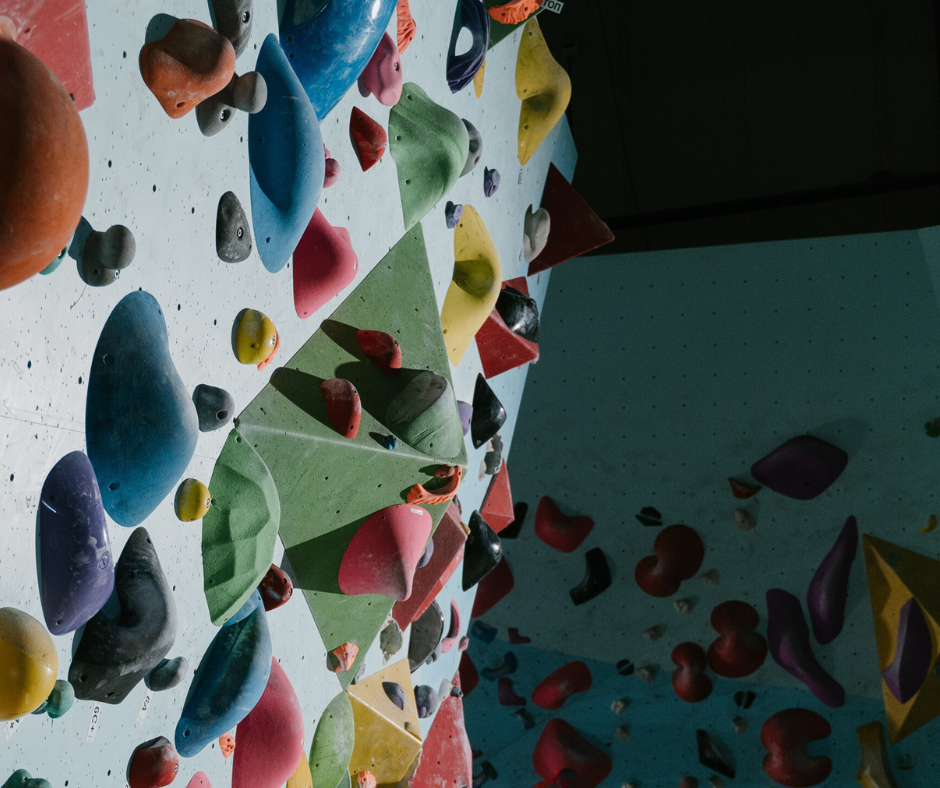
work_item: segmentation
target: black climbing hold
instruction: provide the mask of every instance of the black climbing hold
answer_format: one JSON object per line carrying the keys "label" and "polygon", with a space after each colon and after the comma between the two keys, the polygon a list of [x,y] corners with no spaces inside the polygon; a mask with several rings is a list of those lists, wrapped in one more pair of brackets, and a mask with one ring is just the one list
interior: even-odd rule
{"label": "black climbing hold", "polygon": [[731,779],[735,777],[735,770],[729,761],[718,749],[713,739],[707,731],[699,729],[696,734],[699,762],[708,769],[723,775]]}
{"label": "black climbing hold", "polygon": [[532,298],[511,287],[506,287],[501,290],[496,303],[496,309],[508,328],[516,334],[534,343],[539,343],[539,315],[537,302]]}
{"label": "black climbing hold", "polygon": [[644,507],[639,514],[635,515],[636,519],[644,526],[663,526],[663,521],[662,516],[659,511],[652,507]]}
{"label": "black climbing hold", "polygon": [[235,405],[233,397],[226,390],[206,384],[198,384],[194,390],[192,398],[196,408],[200,431],[205,432],[216,430],[226,425],[233,418]]}
{"label": "black climbing hold", "polygon": [[404,711],[406,700],[403,689],[398,683],[386,681],[382,683],[383,689],[388,698],[400,709]]}
{"label": "black climbing hold", "polygon": [[493,447],[484,454],[484,470],[486,475],[495,475],[501,469],[502,463],[502,454],[503,444],[500,436],[497,434],[492,437],[490,443]]}
{"label": "black climbing hold", "polygon": [[476,510],[471,515],[468,526],[470,532],[465,547],[462,583],[464,592],[468,590],[478,583],[495,568],[503,556],[500,538],[486,522]]}
{"label": "black climbing hold", "polygon": [[460,176],[461,177],[471,172],[478,164],[482,155],[482,138],[479,131],[467,119],[462,119],[469,136],[469,141],[468,156]]}
{"label": "black climbing hold", "polygon": [[611,586],[611,575],[609,566],[603,551],[599,548],[592,548],[585,553],[586,569],[584,577],[580,583],[568,592],[575,606],[583,604],[593,599]]}
{"label": "black climbing hold", "polygon": [[755,694],[751,691],[739,691],[734,694],[733,698],[737,706],[745,710],[749,708],[756,698]]}
{"label": "black climbing hold", "polygon": [[518,502],[513,505],[514,515],[514,520],[505,528],[500,533],[501,540],[518,538],[528,510],[528,504],[524,502]]}
{"label": "black climbing hold", "polygon": [[506,411],[486,381],[483,375],[479,373],[476,383],[473,401],[473,412],[471,418],[471,434],[473,446],[479,448],[492,438],[499,430],[505,422],[507,417]]}
{"label": "black climbing hold", "polygon": [[109,612],[111,606],[107,605],[88,622],[71,663],[68,676],[78,699],[119,704],[145,675],[158,665],[172,646],[177,630],[177,616],[176,605],[150,537],[145,528],[137,528],[129,537],[116,566],[115,590],[120,609]]}
{"label": "black climbing hold", "polygon": [[623,659],[618,662],[616,667],[619,674],[625,676],[632,674],[634,671],[634,665],[631,660],[627,659]]}
{"label": "black climbing hold", "polygon": [[253,5],[252,0],[209,0],[215,29],[232,43],[237,56],[242,54],[247,45],[251,33],[253,12]]}
{"label": "black climbing hold", "polygon": [[925,431],[927,436],[933,438],[940,437],[940,418],[937,418],[930,421],[925,424]]}
{"label": "black climbing hold", "polygon": [[494,681],[500,677],[512,675],[518,669],[518,661],[514,653],[510,651],[504,654],[503,661],[501,665],[495,668],[486,668],[479,672],[487,681]]}
{"label": "black climbing hold", "polygon": [[524,708],[519,708],[510,715],[523,722],[524,729],[528,730],[534,727],[535,722],[530,713]]}
{"label": "black climbing hold", "polygon": [[216,239],[216,247],[219,258],[226,262],[235,263],[245,260],[249,255],[252,249],[252,237],[247,217],[238,199],[234,193],[230,191],[222,195],[219,202],[217,212]]}
{"label": "black climbing hold", "polygon": [[171,689],[178,685],[187,676],[189,661],[184,657],[177,657],[171,660],[163,659],[144,679],[146,686],[155,692],[163,691]]}

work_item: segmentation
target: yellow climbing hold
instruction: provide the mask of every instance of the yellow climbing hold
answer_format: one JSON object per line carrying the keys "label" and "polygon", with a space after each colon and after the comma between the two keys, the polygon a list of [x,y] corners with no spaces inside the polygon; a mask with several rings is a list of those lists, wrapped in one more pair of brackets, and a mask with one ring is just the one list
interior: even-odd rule
{"label": "yellow climbing hold", "polygon": [[921,529],[921,533],[925,534],[930,532],[934,530],[937,526],[938,522],[938,517],[934,514],[930,514],[925,524]]}
{"label": "yellow climbing hold", "polygon": [[516,74],[516,92],[522,103],[520,114],[518,141],[518,157],[521,164],[525,165],[565,112],[571,97],[571,82],[568,75],[552,56],[537,21],[534,17],[525,24],[517,57]]}
{"label": "yellow climbing hold", "polygon": [[205,484],[193,478],[188,478],[183,481],[178,488],[175,501],[176,516],[183,522],[191,522],[201,519],[208,511],[211,505],[211,499],[209,491]]}
{"label": "yellow climbing hold", "polygon": [[308,760],[306,754],[302,752],[300,760],[296,769],[287,781],[286,788],[312,788],[312,777]]}
{"label": "yellow climbing hold", "polygon": [[453,278],[447,292],[441,314],[441,320],[448,357],[455,366],[459,364],[470,342],[495,307],[501,287],[502,273],[500,261],[492,240],[480,216],[472,206],[465,205],[463,213],[454,233],[455,263]]}
{"label": "yellow climbing hold", "polygon": [[483,86],[486,62],[485,60],[475,75],[473,81],[475,93],[477,98],[481,97]]}
{"label": "yellow climbing hold", "polygon": [[235,346],[237,359],[243,364],[252,364],[261,365],[274,355],[279,344],[278,334],[273,321],[262,313],[253,309],[245,309],[237,325]]}
{"label": "yellow climbing hold", "polygon": [[12,720],[30,713],[39,707],[48,697],[54,687],[58,668],[58,656],[52,637],[39,621],[26,613],[11,607],[0,608],[0,721]]}
{"label": "yellow climbing hold", "polygon": [[[355,775],[363,771],[371,771],[379,785],[397,785],[407,774],[421,750],[420,728],[408,660],[404,659],[348,687],[348,695],[352,706],[355,725],[355,743],[349,765],[350,774]],[[403,711],[391,700],[383,687],[383,682],[393,682],[402,687],[405,703]]]}
{"label": "yellow climbing hold", "polygon": [[856,775],[857,780],[863,788],[897,788],[897,784],[893,775],[888,757],[883,724],[879,721],[872,721],[856,728],[861,753],[860,765]]}

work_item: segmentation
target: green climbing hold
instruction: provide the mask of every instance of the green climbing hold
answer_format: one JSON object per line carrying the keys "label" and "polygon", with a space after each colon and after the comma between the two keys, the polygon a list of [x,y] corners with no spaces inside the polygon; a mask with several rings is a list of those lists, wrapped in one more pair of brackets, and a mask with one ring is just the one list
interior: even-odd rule
{"label": "green climbing hold", "polygon": [[310,751],[309,763],[312,782],[312,788],[337,788],[344,774],[348,775],[348,769],[355,741],[355,728],[353,712],[350,700],[345,691],[341,691],[333,699],[324,711],[317,725]]}
{"label": "green climbing hold", "polygon": [[390,152],[396,163],[401,196],[405,228],[410,229],[442,198],[448,193],[459,177],[467,161],[470,141],[466,126],[457,115],[432,101],[420,87],[413,83],[405,83],[401,98],[391,111],[389,119]]}
{"label": "green climbing hold", "polygon": [[2,788],[52,788],[51,783],[45,779],[39,778],[32,778],[29,772],[24,769],[19,769],[12,774],[3,785]]}
{"label": "green climbing hold", "polygon": [[202,542],[205,593],[213,625],[221,626],[242,607],[268,570],[272,562],[276,537],[280,521],[280,504],[276,487],[267,465],[237,429],[232,429],[214,468],[210,483],[213,504],[203,519]]}

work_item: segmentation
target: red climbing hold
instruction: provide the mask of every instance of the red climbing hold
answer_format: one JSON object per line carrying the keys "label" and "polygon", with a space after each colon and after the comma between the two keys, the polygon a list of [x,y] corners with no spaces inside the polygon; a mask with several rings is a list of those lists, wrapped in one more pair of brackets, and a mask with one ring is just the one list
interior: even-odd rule
{"label": "red climbing hold", "polygon": [[238,725],[236,731],[238,745],[234,753],[232,773],[232,788],[281,788],[293,773],[303,755],[304,737],[303,717],[299,700],[285,672],[276,658],[272,658],[271,672],[265,690],[256,705]]}
{"label": "red climbing hold", "polygon": [[518,628],[512,627],[508,627],[507,632],[508,640],[510,644],[526,644],[531,643],[531,638],[520,634]]}
{"label": "red climbing hold", "polygon": [[370,516],[359,528],[346,550],[339,569],[338,582],[343,593],[348,595],[381,594],[400,601],[410,597],[417,563],[422,556],[434,522],[426,509],[406,504],[399,504],[384,508]]}
{"label": "red climbing hold", "polygon": [[587,665],[581,661],[574,661],[564,665],[551,673],[533,690],[531,698],[534,703],[542,708],[553,710],[558,710],[571,695],[589,690],[592,683],[591,673]]}
{"label": "red climbing hold", "polygon": [[742,499],[747,499],[752,497],[761,489],[761,485],[753,485],[743,482],[732,477],[728,477],[728,481],[732,492],[735,498]]}
{"label": "red climbing hold", "polygon": [[540,777],[544,780],[555,780],[565,769],[574,772],[574,784],[579,788],[594,788],[608,776],[612,768],[611,758],[603,751],[596,747],[587,740],[574,728],[564,720],[556,718],[549,721],[544,728],[533,753],[533,766]]}
{"label": "red climbing hold", "polygon": [[492,479],[480,510],[480,514],[494,532],[498,533],[512,523],[515,519],[508,467],[504,460],[500,469]]}
{"label": "red climbing hold", "polygon": [[484,615],[512,591],[514,584],[514,577],[505,556],[491,572],[490,572],[479,582],[477,591],[470,617],[476,618]]}
{"label": "red climbing hold", "polygon": [[354,439],[357,435],[362,413],[361,402],[358,392],[351,382],[340,377],[321,381],[320,388],[326,401],[328,417],[333,428],[341,435],[349,439]]}
{"label": "red climbing hold", "polygon": [[397,602],[393,608],[392,614],[402,631],[422,615],[462,562],[467,535],[460,521],[460,514],[456,505],[452,503],[446,511],[433,535],[434,551],[427,565],[417,570],[414,575],[411,596],[406,600]]}
{"label": "red climbing hold", "polygon": [[350,138],[363,171],[367,171],[379,161],[385,153],[387,141],[387,134],[381,125],[361,110],[354,106],[351,113],[349,129]]}
{"label": "red climbing hold", "polygon": [[479,674],[472,660],[467,652],[462,651],[458,671],[459,678],[464,696],[469,695],[479,682]]}
{"label": "red climbing hold", "polygon": [[197,771],[188,783],[187,788],[212,788],[208,776],[203,772]]}
{"label": "red climbing hold", "polygon": [[551,226],[547,242],[541,253],[529,264],[528,275],[533,275],[613,241],[615,237],[607,225],[596,214],[554,165],[550,164],[541,204],[548,212],[551,218]]}
{"label": "red climbing hold", "polygon": [[677,645],[673,650],[671,656],[672,662],[679,667],[672,673],[672,685],[675,693],[680,699],[689,703],[695,703],[705,700],[712,692],[713,684],[710,678],[704,674],[708,663],[704,649],[699,645],[693,642],[685,642]]}
{"label": "red climbing hold", "polygon": [[569,553],[577,549],[588,535],[594,525],[594,521],[586,516],[570,516],[564,515],[553,499],[548,496],[543,496],[539,502],[536,513],[534,527],[536,535],[545,543],[560,552]]}
{"label": "red climbing hold", "polygon": [[[464,788],[473,784],[472,769],[472,752],[465,725],[465,719],[462,696],[450,694],[442,703],[422,747],[422,756],[415,775],[409,782],[410,788]],[[455,689],[461,689],[459,673],[452,679]]]}
{"label": "red climbing hold", "polygon": [[393,378],[399,374],[402,364],[402,353],[400,345],[394,337],[387,333],[375,330],[357,330],[357,342],[364,353],[383,373],[386,377]]}
{"label": "red climbing hold", "polygon": [[447,630],[440,643],[441,653],[447,653],[458,645],[461,638],[461,616],[459,606],[455,600],[451,600],[450,605],[450,622]]}
{"label": "red climbing hold", "polygon": [[293,261],[293,287],[295,311],[301,319],[307,318],[336,296],[353,281],[358,270],[358,258],[352,246],[349,233],[345,228],[332,226],[317,207],[294,252]]}
{"label": "red climbing hold", "polygon": [[132,788],[157,788],[168,785],[174,781],[179,769],[180,757],[171,741],[161,736],[138,746],[134,751],[129,763],[126,776],[128,785]]}
{"label": "red climbing hold", "polygon": [[258,587],[265,611],[271,611],[285,604],[292,596],[293,586],[290,578],[278,565],[272,564],[268,571],[262,579]]}
{"label": "red climbing hold", "polygon": [[[528,363],[535,363],[539,357],[539,345],[512,331],[494,307],[484,324],[478,331],[475,337],[483,369],[484,376],[488,379]],[[528,297],[529,293],[526,277],[520,277],[503,282],[501,289],[512,288]]]}
{"label": "red climbing hold", "polygon": [[757,609],[742,601],[733,600],[722,603],[713,609],[710,619],[713,629],[720,635],[708,648],[708,665],[717,675],[728,678],[739,678],[750,675],[760,668],[766,657],[768,649],[767,641],[762,635],[755,631],[761,621]]}
{"label": "red climbing hold", "polygon": [[677,592],[682,581],[692,578],[700,569],[704,556],[704,546],[701,539],[695,530],[685,525],[678,524],[669,526],[659,533],[654,542],[654,555],[645,557],[639,561],[635,569],[635,579],[639,587],[647,594],[657,597],[667,597]]}
{"label": "red climbing hold", "polygon": [[808,743],[829,737],[832,731],[829,722],[816,712],[801,708],[789,708],[774,714],[763,725],[760,738],[763,745],[769,752],[763,757],[763,768],[771,779],[789,788],[809,788],[826,780],[832,770],[833,764],[827,756],[811,756],[806,750]]}

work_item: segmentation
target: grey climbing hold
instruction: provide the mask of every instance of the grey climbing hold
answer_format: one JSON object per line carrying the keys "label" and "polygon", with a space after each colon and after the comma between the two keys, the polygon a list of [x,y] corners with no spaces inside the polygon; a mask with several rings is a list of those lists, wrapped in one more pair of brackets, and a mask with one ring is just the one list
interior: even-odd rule
{"label": "grey climbing hold", "polygon": [[401,628],[395,620],[391,619],[382,630],[380,636],[380,648],[386,660],[396,654],[401,648],[403,644],[403,634]]}
{"label": "grey climbing hold", "polygon": [[252,0],[209,0],[215,29],[232,43],[237,56],[241,55],[248,43],[251,34],[253,10]]}
{"label": "grey climbing hold", "polygon": [[755,517],[748,511],[738,508],[740,509],[735,509],[733,515],[734,521],[738,528],[745,531],[753,529],[757,524]]}
{"label": "grey climbing hold", "polygon": [[418,685],[414,690],[416,705],[417,705],[418,717],[422,719],[428,717],[437,700],[437,694],[433,688],[427,685]]}
{"label": "grey climbing hold", "polygon": [[192,398],[196,409],[200,432],[208,432],[216,430],[226,425],[233,418],[235,405],[232,395],[223,389],[206,384],[200,384],[194,389]]}
{"label": "grey climbing hold", "polygon": [[531,204],[528,206],[524,222],[523,250],[525,261],[529,264],[540,254],[547,244],[550,228],[550,217],[548,211],[543,207],[533,212]]}
{"label": "grey climbing hold", "polygon": [[136,249],[135,237],[130,229],[122,225],[114,225],[104,232],[92,231],[87,238],[83,252],[83,260],[89,266],[117,270],[121,270],[129,266],[135,257]]}
{"label": "grey climbing hold", "polygon": [[691,599],[680,599],[673,602],[676,611],[683,615],[687,615],[691,613],[694,605]]}
{"label": "grey climbing hold", "polygon": [[391,702],[401,710],[405,709],[406,700],[403,688],[398,683],[386,681],[382,683],[383,689],[386,695]]}
{"label": "grey climbing hold", "polygon": [[107,268],[96,262],[91,258],[83,254],[78,266],[78,271],[81,278],[85,284],[94,287],[104,287],[111,284],[119,278],[120,273],[118,269]]}
{"label": "grey climbing hold", "polygon": [[700,581],[705,585],[719,585],[720,581],[720,572],[718,568],[713,568],[701,576]]}
{"label": "grey climbing hold", "polygon": [[472,171],[478,164],[482,155],[482,138],[479,131],[466,119],[462,119],[469,136],[469,148],[467,160],[459,177],[462,177]]}
{"label": "grey climbing hold", "polygon": [[258,71],[251,71],[240,76],[236,76],[227,88],[231,93],[231,104],[238,110],[251,114],[256,114],[264,108],[267,98],[267,86],[264,78]]}
{"label": "grey climbing hold", "polygon": [[642,633],[644,638],[650,641],[654,641],[660,638],[664,632],[664,627],[661,625],[655,625],[649,628]]}
{"label": "grey climbing hold", "polygon": [[202,134],[207,137],[215,136],[233,120],[236,110],[240,110],[253,115],[263,109],[267,98],[267,86],[262,74],[253,71],[240,76],[234,75],[226,87],[198,104],[196,110],[197,123]]}
{"label": "grey climbing hold", "polygon": [[219,258],[226,262],[235,263],[245,260],[249,255],[252,249],[252,235],[247,217],[237,197],[233,192],[229,191],[222,195],[219,202],[217,212],[216,237],[216,247]]}
{"label": "grey climbing hold", "polygon": [[618,741],[627,741],[631,738],[630,729],[626,726],[618,726],[615,731],[615,735]]}
{"label": "grey climbing hold", "polygon": [[655,670],[654,666],[644,666],[636,669],[636,676],[646,683],[652,683],[655,679]]}
{"label": "grey climbing hold", "polygon": [[185,657],[177,657],[171,660],[164,659],[146,676],[144,680],[147,687],[155,692],[169,690],[179,685],[188,673],[189,662]]}

